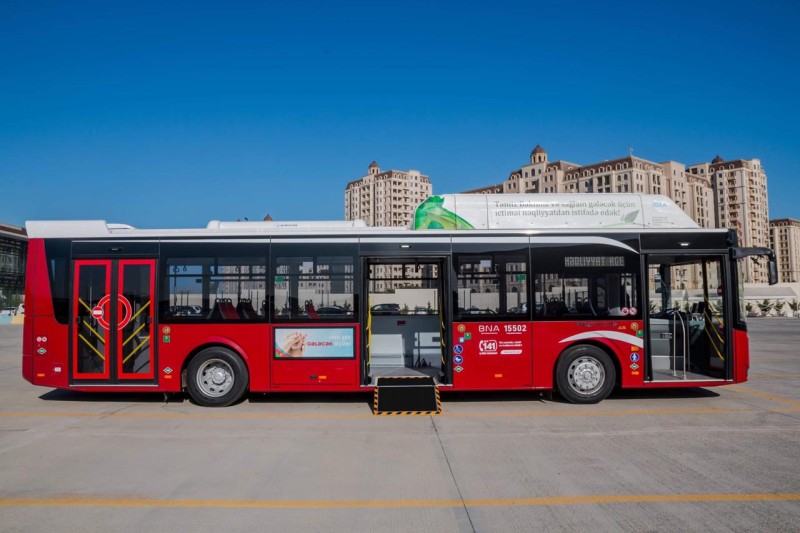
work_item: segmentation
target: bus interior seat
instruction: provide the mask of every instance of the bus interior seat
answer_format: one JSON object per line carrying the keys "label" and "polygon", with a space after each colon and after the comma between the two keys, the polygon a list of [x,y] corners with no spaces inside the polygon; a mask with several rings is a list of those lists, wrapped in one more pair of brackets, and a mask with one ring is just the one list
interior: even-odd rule
{"label": "bus interior seat", "polygon": [[209,318],[213,319],[232,320],[239,319],[239,315],[234,307],[233,307],[231,299],[227,298],[217,298],[215,302],[210,314]]}
{"label": "bus interior seat", "polygon": [[553,316],[559,316],[567,313],[568,309],[566,305],[562,300],[552,297],[547,304],[547,314]]}
{"label": "bus interior seat", "polygon": [[248,299],[240,299],[235,309],[235,310],[241,318],[250,320],[258,318],[258,316],[252,304],[252,300]]}

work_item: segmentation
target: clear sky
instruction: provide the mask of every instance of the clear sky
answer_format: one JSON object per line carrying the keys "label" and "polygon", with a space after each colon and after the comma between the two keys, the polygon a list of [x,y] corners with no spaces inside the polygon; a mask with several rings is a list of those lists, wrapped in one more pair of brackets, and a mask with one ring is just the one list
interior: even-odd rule
{"label": "clear sky", "polygon": [[198,227],[212,220],[260,219],[269,212],[276,220],[343,219],[345,183],[363,176],[374,159],[384,169],[417,169],[431,177],[435,193],[448,193],[500,182],[527,161],[532,147],[540,142],[552,158],[586,164],[624,156],[630,146],[636,155],[654,161],[676,160],[689,165],[714,158],[760,158],[768,174],[770,217],[800,217],[800,104],[800,9],[795,2],[764,0],[752,2],[553,1],[549,2],[350,2],[204,2],[1,0],[0,5],[0,220],[20,225],[30,219],[96,218],[143,227]]}

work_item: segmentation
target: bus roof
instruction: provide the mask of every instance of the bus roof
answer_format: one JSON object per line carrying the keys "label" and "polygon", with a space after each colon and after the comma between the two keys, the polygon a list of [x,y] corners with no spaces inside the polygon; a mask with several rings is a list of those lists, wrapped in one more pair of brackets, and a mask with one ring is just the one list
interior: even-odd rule
{"label": "bus roof", "polygon": [[415,230],[480,230],[475,233],[536,233],[569,230],[568,232],[589,231],[696,230],[701,228],[669,198],[655,195],[615,194],[505,194],[501,195],[439,195],[430,197],[416,209],[413,228],[383,227],[369,227],[362,221],[296,221],[234,222],[212,221],[204,228],[174,229],[140,229],[126,224],[108,223],[102,220],[28,221],[26,227],[29,238],[98,238],[217,237],[228,236],[311,235],[408,234]]}
{"label": "bus roof", "polygon": [[618,194],[513,194],[491,195],[460,194],[431,196],[416,208],[413,229],[589,229],[622,228],[635,229],[658,228],[662,229],[699,228],[698,224],[670,199],[660,195]]}

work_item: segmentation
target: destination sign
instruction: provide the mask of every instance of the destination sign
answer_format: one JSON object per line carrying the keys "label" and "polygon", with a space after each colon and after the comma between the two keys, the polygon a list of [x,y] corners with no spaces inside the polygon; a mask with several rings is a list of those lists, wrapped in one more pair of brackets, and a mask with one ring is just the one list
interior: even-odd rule
{"label": "destination sign", "polygon": [[564,267],[588,267],[592,268],[615,267],[625,267],[625,258],[622,256],[566,256],[564,259]]}

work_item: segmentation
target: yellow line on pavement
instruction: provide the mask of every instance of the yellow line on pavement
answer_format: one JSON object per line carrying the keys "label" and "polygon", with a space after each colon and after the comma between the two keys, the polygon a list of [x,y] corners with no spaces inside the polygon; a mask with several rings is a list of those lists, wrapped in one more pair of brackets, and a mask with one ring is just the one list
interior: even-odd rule
{"label": "yellow line on pavement", "polygon": [[744,502],[800,501],[800,493],[739,493],[702,494],[664,494],[565,496],[530,498],[458,499],[374,500],[227,500],[205,499],[162,499],[127,497],[84,497],[76,496],[32,498],[0,498],[0,507],[104,507],[127,508],[245,508],[268,509],[331,509],[354,508],[432,508],[473,507],[519,507],[653,503]]}
{"label": "yellow line on pavement", "polygon": [[[322,419],[366,419],[375,418],[371,412],[351,413],[254,413],[225,413],[221,414],[209,413],[147,412],[138,413],[124,412],[58,412],[0,411],[0,418],[50,417],[59,418],[81,417],[86,418],[154,419],[181,419],[222,420],[245,419],[283,419],[287,420]],[[697,408],[677,409],[638,409],[605,411],[601,410],[593,411],[586,410],[565,412],[542,411],[538,412],[527,411],[513,412],[492,411],[480,412],[445,412],[438,418],[493,418],[538,417],[558,418],[562,417],[631,416],[642,416],[688,414],[700,415],[705,414],[738,414],[763,412],[800,413],[800,405],[796,408],[764,409]]]}
{"label": "yellow line on pavement", "polygon": [[739,386],[730,386],[727,388],[733,391],[752,395],[767,399],[773,401],[800,407],[800,401],[797,401],[780,397],[766,393],[743,387]]}

